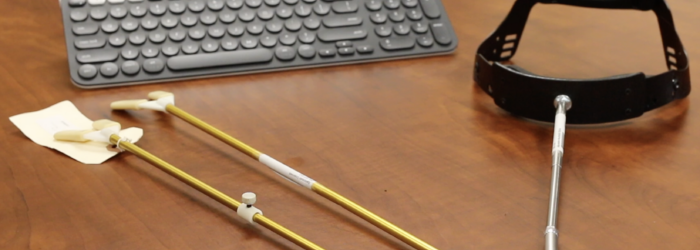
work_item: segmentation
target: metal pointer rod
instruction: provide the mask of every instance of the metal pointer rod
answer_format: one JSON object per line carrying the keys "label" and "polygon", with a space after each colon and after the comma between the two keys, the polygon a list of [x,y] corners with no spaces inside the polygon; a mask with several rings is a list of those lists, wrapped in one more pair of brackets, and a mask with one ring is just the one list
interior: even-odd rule
{"label": "metal pointer rod", "polygon": [[567,95],[560,95],[555,98],[554,103],[556,110],[554,129],[552,152],[552,176],[547,225],[544,233],[545,235],[545,250],[557,250],[558,240],[558,231],[556,227],[558,201],[558,197],[560,181],[561,165],[564,152],[564,146],[566,119],[566,113],[572,106],[572,101]]}
{"label": "metal pointer rod", "polygon": [[55,134],[54,138],[58,140],[79,142],[92,141],[100,141],[110,143],[120,149],[134,154],[140,158],[145,160],[163,171],[213,199],[225,206],[230,208],[237,212],[237,214],[253,224],[257,223],[268,229],[289,240],[306,250],[325,250],[319,246],[299,235],[268,218],[264,216],[260,210],[252,206],[256,201],[255,195],[251,193],[243,194],[244,204],[232,198],[172,165],[130,142],[128,139],[120,137],[117,133],[121,130],[120,124],[109,120],[100,120],[93,123],[94,130],[70,131],[62,131]]}
{"label": "metal pointer rod", "polygon": [[438,250],[436,248],[418,238],[350,200],[308,177],[288,166],[232,137],[222,131],[195,117],[174,105],[174,94],[162,91],[148,93],[149,100],[131,100],[112,102],[111,107],[115,110],[131,110],[148,109],[166,112],[174,115],[178,117],[231,146],[254,159],[259,161],[284,178],[296,184],[309,189],[351,212],[416,249],[425,250]]}

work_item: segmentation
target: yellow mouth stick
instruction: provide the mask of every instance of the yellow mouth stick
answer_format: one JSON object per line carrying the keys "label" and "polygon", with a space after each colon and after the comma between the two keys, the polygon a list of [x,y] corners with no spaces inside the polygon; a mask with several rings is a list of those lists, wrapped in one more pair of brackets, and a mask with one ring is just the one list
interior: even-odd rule
{"label": "yellow mouth stick", "polygon": [[134,154],[140,158],[145,160],[163,171],[213,199],[225,206],[230,208],[237,212],[237,214],[253,224],[257,223],[292,242],[306,250],[325,250],[319,246],[268,218],[264,216],[260,210],[253,206],[256,200],[255,195],[251,193],[244,193],[242,203],[232,198],[172,165],[130,142],[128,139],[120,137],[118,133],[121,127],[119,123],[114,122],[107,120],[100,120],[93,123],[93,131],[88,130],[76,131],[62,131],[55,134],[54,138],[58,140],[79,142],[92,141],[98,141],[107,142],[117,146],[120,150],[124,150]]}
{"label": "yellow mouth stick", "polygon": [[162,91],[156,91],[148,94],[150,100],[130,100],[113,102],[111,106],[113,110],[129,110],[150,109],[170,113],[178,117],[233,147],[241,152],[262,163],[284,178],[296,184],[307,188],[335,203],[411,246],[417,249],[424,250],[438,250],[436,248],[418,238],[350,200],[288,166],[234,138],[179,108],[174,105],[174,94]]}

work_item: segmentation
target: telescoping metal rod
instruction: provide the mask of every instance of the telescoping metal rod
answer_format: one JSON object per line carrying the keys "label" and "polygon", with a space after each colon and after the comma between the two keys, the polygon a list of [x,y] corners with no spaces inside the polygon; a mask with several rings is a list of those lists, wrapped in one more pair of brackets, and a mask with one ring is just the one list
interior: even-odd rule
{"label": "telescoping metal rod", "polygon": [[[134,154],[150,163],[170,175],[174,177],[224,205],[236,211],[242,204],[238,201],[217,190],[192,176],[168,163],[130,142],[122,139],[119,135],[114,134],[109,137],[111,143],[118,146],[119,148]],[[289,240],[306,250],[324,250],[321,247],[288,229],[259,213],[253,215],[252,221],[257,223],[268,229]]]}
{"label": "telescoping metal rod", "polygon": [[130,100],[114,102],[110,105],[114,110],[143,109],[148,109],[166,112],[174,115],[182,119],[254,159],[262,163],[284,178],[298,185],[309,189],[342,207],[402,241],[407,244],[419,250],[438,250],[436,248],[418,238],[350,200],[290,167],[259,151],[201,120],[174,105],[174,97],[172,93],[161,91],[150,92],[148,96],[150,100]]}
{"label": "telescoping metal rod", "polygon": [[552,176],[547,226],[544,233],[545,235],[545,250],[556,250],[558,243],[558,231],[556,227],[559,188],[560,182],[560,175],[562,164],[561,165],[564,152],[564,146],[566,119],[566,113],[572,106],[572,101],[567,95],[560,95],[555,98],[554,103],[556,110],[554,129],[552,152]]}

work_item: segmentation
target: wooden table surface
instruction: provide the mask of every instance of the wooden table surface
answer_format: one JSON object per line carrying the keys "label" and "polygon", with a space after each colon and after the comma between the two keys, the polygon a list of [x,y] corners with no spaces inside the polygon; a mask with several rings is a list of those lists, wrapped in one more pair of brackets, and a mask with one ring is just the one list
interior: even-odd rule
{"label": "wooden table surface", "polygon": [[[475,49],[502,21],[514,1],[443,0],[461,41],[454,55],[397,61],[85,91],[70,84],[61,18],[56,0],[24,0],[4,3],[0,13],[0,118],[0,201],[0,249],[299,249],[295,245],[267,230],[247,224],[233,212],[130,154],[122,154],[101,165],[83,165],[57,152],[32,143],[6,117],[43,108],[68,99],[92,120],[106,118],[145,129],[145,137],[137,144],[237,199],[247,190],[259,194],[258,206],[271,218],[327,249],[410,249],[406,245],[319,196],[283,180],[258,163],[177,118],[157,112],[110,112],[109,102],[143,97],[152,90],[174,91],[180,107],[330,187],[440,249],[542,249],[549,194],[552,126],[515,118],[497,107],[471,80]],[[616,124],[570,128],[567,132],[559,212],[560,249],[700,249],[700,109],[697,104],[700,91],[695,91],[687,98],[633,120]],[[541,4],[534,9],[514,62],[530,71],[549,76],[590,78],[642,71],[651,75],[665,71],[661,39],[653,12],[601,10]],[[668,0],[692,67],[700,67],[700,2],[692,0]],[[692,79],[700,79],[699,71],[691,71]]]}

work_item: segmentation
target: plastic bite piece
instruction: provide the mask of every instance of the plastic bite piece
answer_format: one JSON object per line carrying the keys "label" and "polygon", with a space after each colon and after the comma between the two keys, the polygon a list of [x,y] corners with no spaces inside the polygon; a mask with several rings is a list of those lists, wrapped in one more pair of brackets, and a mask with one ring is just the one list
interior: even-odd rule
{"label": "plastic bite piece", "polygon": [[155,100],[166,97],[174,96],[174,94],[169,92],[163,91],[153,91],[155,92],[151,92],[148,94],[148,98],[152,100]]}
{"label": "plastic bite piece", "polygon": [[113,110],[137,110],[141,109],[140,104],[148,102],[149,101],[145,99],[141,99],[139,100],[127,100],[112,102],[110,106]]}
{"label": "plastic bite piece", "polygon": [[65,131],[61,131],[54,134],[54,139],[56,140],[63,141],[84,142],[89,141],[89,139],[85,138],[85,135],[94,131],[90,130],[67,130]]}

